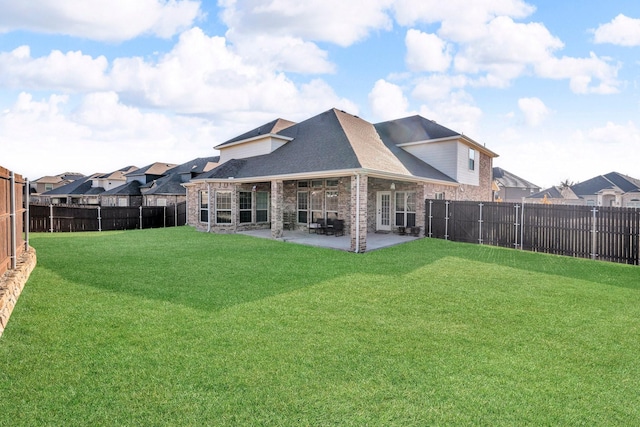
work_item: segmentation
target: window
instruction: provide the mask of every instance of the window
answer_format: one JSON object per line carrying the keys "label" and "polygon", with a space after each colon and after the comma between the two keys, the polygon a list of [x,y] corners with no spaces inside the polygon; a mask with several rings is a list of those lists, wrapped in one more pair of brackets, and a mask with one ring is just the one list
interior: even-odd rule
{"label": "window", "polygon": [[640,208],[640,200],[638,199],[631,199],[628,203],[628,207],[635,208]]}
{"label": "window", "polygon": [[299,223],[307,224],[308,220],[308,191],[300,191],[297,195],[298,224]]}
{"label": "window", "polygon": [[53,189],[53,184],[49,183],[46,183],[45,186],[45,191],[49,191]]}
{"label": "window", "polygon": [[337,187],[339,182],[338,179],[327,179],[326,182],[326,187],[330,188]]}
{"label": "window", "polygon": [[416,211],[416,197],[414,192],[395,192],[395,197],[396,226],[415,227]]}
{"label": "window", "polygon": [[323,186],[323,181],[321,180],[312,180],[311,182],[311,186],[314,188],[322,188]]}
{"label": "window", "polygon": [[161,207],[166,207],[167,205],[167,199],[165,198],[160,198],[156,200],[156,206]]}
{"label": "window", "polygon": [[231,224],[232,222],[231,208],[232,202],[232,197],[231,192],[216,192],[216,224]]}
{"label": "window", "polygon": [[309,182],[307,181],[298,181],[298,188],[308,188],[309,186]]}
{"label": "window", "polygon": [[475,170],[475,163],[476,155],[476,151],[470,148],[469,151],[469,159],[468,163],[469,167],[469,170]]}
{"label": "window", "polygon": [[252,192],[242,191],[244,192],[239,192],[239,223],[248,223],[252,222]]}
{"label": "window", "polygon": [[256,222],[268,222],[269,200],[269,192],[256,192]]}
{"label": "window", "polygon": [[338,215],[338,191],[326,191],[325,194],[326,220],[332,220],[337,219]]}
{"label": "window", "polygon": [[199,192],[200,206],[200,221],[203,222],[208,222],[209,218],[209,202],[208,191],[201,191]]}
{"label": "window", "polygon": [[434,199],[437,200],[445,200],[445,193],[443,192],[436,192],[435,195]]}
{"label": "window", "polygon": [[324,218],[323,205],[323,195],[324,197],[323,191],[312,191],[311,194],[311,222],[316,222],[316,220]]}

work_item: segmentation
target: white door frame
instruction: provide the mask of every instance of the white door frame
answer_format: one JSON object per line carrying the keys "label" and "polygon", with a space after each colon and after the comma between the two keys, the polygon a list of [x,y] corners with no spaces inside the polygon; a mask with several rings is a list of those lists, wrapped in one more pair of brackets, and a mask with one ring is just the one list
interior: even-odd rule
{"label": "white door frame", "polygon": [[376,231],[391,231],[391,191],[377,191],[376,218]]}

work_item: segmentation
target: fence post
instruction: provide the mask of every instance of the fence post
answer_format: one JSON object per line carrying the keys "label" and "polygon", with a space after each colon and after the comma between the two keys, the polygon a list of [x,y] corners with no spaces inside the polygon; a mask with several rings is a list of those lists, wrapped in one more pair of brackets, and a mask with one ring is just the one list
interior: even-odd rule
{"label": "fence post", "polygon": [[163,209],[163,228],[166,228],[166,206],[164,206]]}
{"label": "fence post", "polygon": [[141,205],[139,208],[139,214],[140,228],[142,231],[143,227],[143,208]]}
{"label": "fence post", "polygon": [[53,233],[53,206],[51,203],[49,206],[50,213],[49,217],[50,223],[50,232]]}
{"label": "fence post", "polygon": [[520,247],[523,251],[524,249],[524,245],[523,247],[524,241],[524,210],[525,212],[524,196],[523,198],[522,208],[521,211],[520,230]]}
{"label": "fence post", "polygon": [[444,234],[445,240],[448,240],[448,234],[449,214],[449,203],[447,200],[445,203],[445,236]]}
{"label": "fence post", "polygon": [[478,238],[479,244],[483,244],[482,234],[482,230],[483,216],[482,217],[483,211],[483,203],[479,203],[479,221],[478,219],[479,227],[479,240]]}
{"label": "fence post", "polygon": [[515,241],[514,245],[515,249],[518,249],[519,244],[518,243],[518,234],[519,232],[518,228],[519,224],[518,219],[519,221],[519,212],[520,206],[517,204],[514,205],[515,211],[515,221],[514,226],[515,228],[514,233]]}
{"label": "fence post", "polygon": [[30,184],[28,179],[25,179],[24,199],[25,211],[25,215],[23,224],[25,236],[25,251],[27,251],[29,247],[29,241],[30,223],[29,225],[30,217],[30,195],[29,190]]}
{"label": "fence post", "polygon": [[176,204],[174,206],[174,218],[175,216],[174,222],[174,226],[177,227],[179,226],[178,221],[178,204],[176,200]]}
{"label": "fence post", "polygon": [[597,213],[598,211],[595,206],[592,210],[592,228],[591,232],[592,236],[592,245],[591,260],[595,260],[597,256]]}
{"label": "fence post", "polygon": [[98,231],[100,232],[102,231],[101,226],[101,206],[98,206],[97,209],[97,213],[98,227]]}
{"label": "fence post", "polygon": [[11,269],[16,269],[17,265],[17,237],[16,239],[17,232],[16,209],[15,177],[14,171],[10,171],[10,235],[11,245],[10,249],[11,261]]}
{"label": "fence post", "polygon": [[433,219],[432,210],[433,202],[431,199],[429,202],[429,207],[428,226],[428,236],[431,237],[432,237],[433,233],[432,232],[432,217]]}

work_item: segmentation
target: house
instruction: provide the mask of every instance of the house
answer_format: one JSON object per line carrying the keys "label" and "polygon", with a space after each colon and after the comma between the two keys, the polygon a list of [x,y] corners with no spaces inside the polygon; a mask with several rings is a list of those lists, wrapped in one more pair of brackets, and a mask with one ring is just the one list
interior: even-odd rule
{"label": "house", "polygon": [[351,250],[358,253],[366,250],[367,232],[393,232],[402,227],[421,227],[426,219],[425,199],[492,200],[492,160],[498,155],[466,136],[419,116],[415,116],[374,124],[340,110],[332,109],[298,123],[277,119],[214,147],[220,151],[220,165],[186,183],[188,223],[200,230],[221,233],[257,229],[271,229],[272,238],[282,238],[285,226],[305,231],[316,220],[343,220],[345,234],[351,237]]}
{"label": "house", "polygon": [[102,206],[138,207],[143,205],[143,196],[144,190],[148,188],[157,180],[163,177],[167,171],[176,166],[175,164],[159,162],[156,162],[141,168],[136,169],[124,174],[125,182],[119,186],[110,189],[102,193]]}
{"label": "house", "polygon": [[570,186],[573,191],[586,205],[593,206],[606,206],[629,207],[640,208],[640,180],[617,172],[611,172],[607,174],[597,176],[583,182]]}
{"label": "house", "polygon": [[526,203],[550,204],[559,205],[568,205],[585,204],[573,191],[570,186],[554,186],[533,194],[525,198]]}
{"label": "house", "polygon": [[541,188],[538,186],[514,174],[499,167],[493,167],[493,176],[497,189],[494,195],[494,201],[511,202],[522,202],[523,198],[528,197],[536,193],[540,192]]}
{"label": "house", "polygon": [[83,174],[71,172],[65,172],[61,174],[50,176],[45,176],[30,182],[30,186],[31,202],[37,203],[41,202],[39,195],[46,192],[65,185],[77,179],[84,177]]}
{"label": "house", "polygon": [[93,187],[93,180],[103,174],[97,173],[79,178],[64,185],[41,194],[38,202],[57,205],[59,204],[90,205],[100,205],[100,194],[105,191],[102,187]]}
{"label": "house", "polygon": [[182,185],[201,174],[209,171],[219,165],[219,156],[198,158],[174,167],[166,171],[164,176],[141,188],[144,206],[163,206],[174,205],[186,201],[186,188]]}
{"label": "house", "polygon": [[120,186],[127,182],[126,174],[130,173],[138,169],[137,167],[133,166],[127,166],[116,171],[106,174],[99,175],[92,179],[92,186],[96,188],[102,188],[107,191]]}

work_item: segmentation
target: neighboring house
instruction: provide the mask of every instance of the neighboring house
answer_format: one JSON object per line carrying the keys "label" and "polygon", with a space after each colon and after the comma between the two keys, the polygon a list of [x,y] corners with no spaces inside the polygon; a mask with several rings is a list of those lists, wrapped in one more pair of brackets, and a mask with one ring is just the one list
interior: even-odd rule
{"label": "neighboring house", "polygon": [[186,185],[188,223],[203,231],[230,232],[262,228],[271,229],[272,238],[281,238],[285,226],[306,230],[311,222],[321,219],[328,220],[343,219],[345,233],[351,237],[351,250],[357,252],[366,251],[367,232],[391,232],[400,227],[423,227],[426,217],[424,200],[428,198],[442,198],[458,200],[492,200],[492,161],[496,154],[466,136],[419,116],[415,116],[374,124],[340,110],[332,109],[299,123],[278,119],[214,147],[220,151],[220,166],[193,179]]}
{"label": "neighboring house", "polygon": [[134,171],[138,169],[137,167],[133,166],[128,166],[107,174],[103,174],[96,177],[92,179],[92,186],[98,188],[102,188],[107,191],[120,186],[127,182],[126,174]]}
{"label": "neighboring house", "polygon": [[39,203],[48,203],[56,205],[60,204],[91,205],[98,205],[100,202],[100,194],[105,190],[100,187],[93,187],[92,180],[103,174],[93,174],[75,180],[67,184],[49,191],[42,193],[39,198]]}
{"label": "neighboring house", "polygon": [[138,207],[143,205],[143,195],[145,188],[149,188],[153,182],[161,178],[172,168],[176,166],[175,164],[157,162],[124,174],[126,179],[126,183],[106,191],[102,195],[102,206]]}
{"label": "neighboring house", "polygon": [[45,176],[30,182],[30,186],[31,202],[36,203],[41,202],[39,195],[46,192],[65,185],[84,176],[82,174],[70,172],[66,172],[61,174],[52,176]]}
{"label": "neighboring house", "polygon": [[531,195],[524,200],[527,203],[552,204],[557,205],[570,205],[583,204],[583,202],[573,191],[570,187],[564,186],[554,186]]}
{"label": "neighboring house", "polygon": [[537,193],[542,189],[538,186],[518,176],[499,167],[493,167],[493,177],[498,189],[494,194],[495,201],[510,202],[522,202],[522,199]]}
{"label": "neighboring house", "polygon": [[209,171],[219,165],[219,155],[214,157],[198,158],[172,168],[166,171],[164,176],[145,186],[142,190],[143,202],[144,206],[165,206],[174,205],[186,201],[186,189],[182,184],[186,183],[201,174]]}
{"label": "neighboring house", "polygon": [[640,208],[640,180],[615,172],[607,173],[609,174],[597,176],[586,181],[570,186],[574,193],[582,199],[586,205],[593,206],[604,206],[633,207]]}

